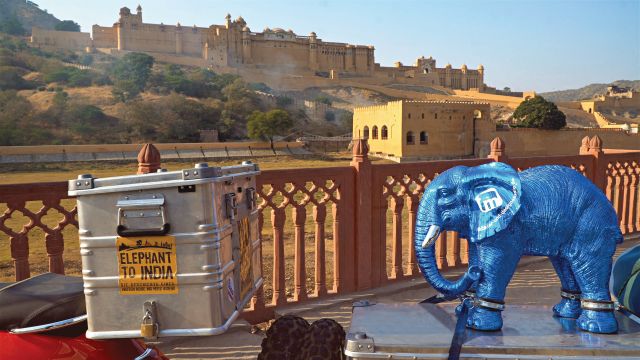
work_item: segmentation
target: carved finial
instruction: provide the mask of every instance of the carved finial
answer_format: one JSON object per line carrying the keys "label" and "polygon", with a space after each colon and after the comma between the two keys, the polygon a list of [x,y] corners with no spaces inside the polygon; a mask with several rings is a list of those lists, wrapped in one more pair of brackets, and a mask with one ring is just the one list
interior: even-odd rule
{"label": "carved finial", "polygon": [[579,154],[586,154],[589,150],[589,142],[590,140],[588,136],[585,136],[581,141],[581,145],[579,149]]}
{"label": "carved finial", "polygon": [[505,145],[504,140],[499,137],[496,137],[491,141],[490,146],[491,151],[490,149],[492,155],[503,155],[505,150]]}
{"label": "carved finial", "polygon": [[161,158],[159,150],[152,144],[148,143],[149,144],[144,144],[137,157],[138,163],[138,169],[137,174],[142,174],[153,173],[157,171],[160,167],[161,163]]}
{"label": "carved finial", "polygon": [[505,143],[503,139],[499,137],[496,137],[491,141],[490,146],[490,152],[487,158],[491,158],[495,161],[503,161],[506,157],[505,147]]}
{"label": "carved finial", "polygon": [[366,139],[354,139],[353,142],[353,148],[352,150],[353,156],[367,156],[369,151],[369,147]]}
{"label": "carved finial", "polygon": [[597,135],[594,135],[589,142],[589,149],[592,151],[601,152],[602,150],[602,142],[601,138]]}

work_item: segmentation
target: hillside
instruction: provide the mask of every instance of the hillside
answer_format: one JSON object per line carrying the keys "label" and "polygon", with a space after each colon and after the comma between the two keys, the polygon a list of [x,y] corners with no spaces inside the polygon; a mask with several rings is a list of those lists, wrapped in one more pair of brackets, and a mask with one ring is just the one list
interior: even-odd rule
{"label": "hillside", "polygon": [[22,0],[0,0],[0,23],[9,21],[15,16],[20,23],[27,34],[30,34],[32,27],[38,27],[46,29],[53,29],[55,25],[61,21],[56,17],[42,9],[34,2]]}
{"label": "hillside", "polygon": [[[593,98],[596,95],[600,95],[606,93],[607,87],[611,84],[591,84],[581,88],[542,93],[540,95],[546,99],[552,101],[573,101],[589,99]],[[611,83],[620,87],[627,87],[640,90],[640,80],[618,80]]]}

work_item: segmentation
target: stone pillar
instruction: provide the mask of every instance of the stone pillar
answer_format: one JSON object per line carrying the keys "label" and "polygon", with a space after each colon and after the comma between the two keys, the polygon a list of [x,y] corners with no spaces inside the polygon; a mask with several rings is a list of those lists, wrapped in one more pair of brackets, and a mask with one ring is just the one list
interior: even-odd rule
{"label": "stone pillar", "polygon": [[354,224],[355,232],[355,244],[356,290],[362,290],[372,288],[373,282],[372,268],[374,265],[374,258],[372,235],[372,230],[373,226],[372,221],[373,210],[372,191],[372,167],[371,162],[368,158],[368,154],[369,148],[366,139],[353,139],[353,156],[350,164],[353,168],[355,172],[355,204],[354,208],[356,220]]}
{"label": "stone pillar", "polygon": [[142,174],[153,173],[160,169],[161,163],[161,157],[160,153],[156,147],[152,144],[148,143],[143,146],[139,153],[137,158],[138,162],[138,169],[137,174]]}

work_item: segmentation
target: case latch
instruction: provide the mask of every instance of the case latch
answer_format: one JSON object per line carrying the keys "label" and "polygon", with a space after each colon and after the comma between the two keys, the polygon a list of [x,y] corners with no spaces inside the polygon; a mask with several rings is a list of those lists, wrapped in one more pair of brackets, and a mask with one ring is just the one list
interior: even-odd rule
{"label": "case latch", "polygon": [[245,190],[245,194],[247,201],[247,206],[249,210],[249,211],[253,211],[256,207],[256,205],[257,197],[255,188],[251,187],[250,187]]}
{"label": "case latch", "polygon": [[143,305],[143,309],[144,315],[141,324],[141,328],[140,332],[142,337],[146,339],[157,339],[158,333],[158,327],[155,301],[146,301]]}
{"label": "case latch", "polygon": [[237,216],[237,201],[236,194],[234,193],[229,193],[225,194],[225,204],[227,217],[232,220],[234,221]]}

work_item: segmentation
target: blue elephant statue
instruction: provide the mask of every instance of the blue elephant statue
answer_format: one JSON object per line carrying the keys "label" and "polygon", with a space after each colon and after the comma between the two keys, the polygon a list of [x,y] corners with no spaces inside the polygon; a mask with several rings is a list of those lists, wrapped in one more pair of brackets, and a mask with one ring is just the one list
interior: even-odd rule
{"label": "blue elephant statue", "polygon": [[[577,319],[579,329],[596,333],[615,333],[618,327],[609,291],[609,280],[615,248],[623,240],[614,209],[602,191],[581,174],[567,167],[554,165],[535,167],[519,173],[508,165],[498,161],[474,167],[456,166],[437,176],[426,188],[420,202],[415,229],[415,244],[417,261],[426,280],[445,297],[472,296],[474,300],[467,319],[467,328],[490,331],[501,329],[506,288],[515,271],[520,258],[524,255],[548,256],[559,277],[562,286],[559,302],[553,308],[554,316]],[[441,231],[455,231],[469,241],[469,268],[461,278],[453,282],[443,278],[436,265],[434,243]]]}

